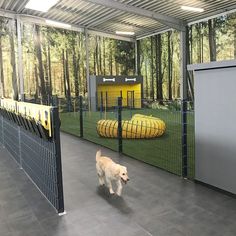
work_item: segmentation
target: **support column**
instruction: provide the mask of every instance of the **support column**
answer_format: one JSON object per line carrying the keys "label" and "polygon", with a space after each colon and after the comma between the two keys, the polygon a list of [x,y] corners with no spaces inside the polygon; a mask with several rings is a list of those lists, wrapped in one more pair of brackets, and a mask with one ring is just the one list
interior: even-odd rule
{"label": "support column", "polygon": [[87,88],[87,92],[89,105],[89,109],[90,111],[91,97],[90,98],[91,95],[90,80],[89,75],[90,77],[89,61],[89,43],[88,32],[86,28],[85,31],[85,39],[86,55],[86,72]]}
{"label": "support column", "polygon": [[24,101],[24,85],[23,68],[23,63],[22,46],[22,41],[21,22],[19,14],[17,17],[17,33],[18,51],[18,69],[19,87],[19,99],[22,101]]}
{"label": "support column", "polygon": [[188,175],[188,163],[187,142],[187,95],[188,91],[187,80],[187,38],[188,40],[187,33],[187,28],[185,31],[181,31],[180,34],[180,43],[181,67],[180,76],[181,74],[180,81],[180,87],[182,107],[181,111],[182,117],[182,177],[187,179]]}

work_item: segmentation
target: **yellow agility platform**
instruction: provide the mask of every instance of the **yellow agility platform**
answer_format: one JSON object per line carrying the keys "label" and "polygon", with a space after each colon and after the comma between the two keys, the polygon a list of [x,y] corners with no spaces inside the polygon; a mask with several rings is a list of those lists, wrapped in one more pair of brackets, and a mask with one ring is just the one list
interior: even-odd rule
{"label": "yellow agility platform", "polygon": [[[162,136],[165,132],[166,128],[166,125],[164,121],[160,119],[155,117],[137,114],[133,116],[131,120],[128,120],[122,121],[122,138],[127,139],[147,139],[154,138]],[[97,124],[97,130],[98,134],[102,137],[113,138],[117,138],[118,136],[118,121],[116,120],[99,120]]]}
{"label": "yellow agility platform", "polygon": [[138,109],[142,108],[143,90],[143,76],[124,76],[126,75],[120,76],[99,76],[90,76],[90,86],[89,99],[91,110],[94,111],[110,109],[114,109],[117,105],[117,98],[122,96],[122,107],[134,108],[138,108]]}

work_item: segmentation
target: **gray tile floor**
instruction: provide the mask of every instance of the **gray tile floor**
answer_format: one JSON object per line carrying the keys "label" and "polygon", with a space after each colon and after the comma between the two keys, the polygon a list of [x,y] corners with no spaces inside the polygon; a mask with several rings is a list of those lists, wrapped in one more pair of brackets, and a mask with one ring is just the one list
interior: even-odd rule
{"label": "gray tile floor", "polygon": [[99,146],[67,135],[62,133],[62,147],[64,179],[65,204],[67,215],[59,218],[54,210],[40,194],[24,173],[9,156],[5,149],[0,148],[0,236],[152,236],[173,236],[177,235],[202,236],[208,235],[217,236],[236,236],[236,199],[192,182],[184,180],[176,176],[124,156],[120,157],[112,151],[102,148],[104,154],[111,156],[115,160],[127,166],[131,180],[124,189],[123,197],[110,196],[105,188],[98,188],[97,178],[95,170],[95,154]]}

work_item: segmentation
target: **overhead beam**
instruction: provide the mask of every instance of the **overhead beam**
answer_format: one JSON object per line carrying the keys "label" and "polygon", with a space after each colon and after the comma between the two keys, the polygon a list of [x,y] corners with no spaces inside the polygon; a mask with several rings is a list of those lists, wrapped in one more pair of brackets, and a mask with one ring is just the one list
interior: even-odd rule
{"label": "overhead beam", "polygon": [[2,17],[11,18],[15,19],[16,17],[16,16],[15,12],[11,11],[7,11],[7,10],[0,9],[0,16]]}
{"label": "overhead beam", "polygon": [[114,39],[118,40],[131,42],[135,42],[135,39],[133,38],[126,37],[122,36],[109,33],[101,32],[94,30],[87,30],[88,34],[91,34],[100,36]]}
{"label": "overhead beam", "polygon": [[[39,17],[34,16],[25,14],[16,14],[15,12],[11,11],[7,11],[0,9],[0,16],[15,19],[19,18],[22,22],[31,23],[47,26],[50,26],[45,22],[45,18]],[[101,36],[114,39],[124,41],[133,42],[135,41],[134,38],[121,36],[114,34],[109,33],[111,32],[101,32],[91,28],[91,30],[88,30],[87,33],[90,34]],[[70,29],[66,28],[68,30],[79,32],[84,32],[84,26],[79,27],[74,25],[72,25],[72,26]]]}
{"label": "overhead beam", "polygon": [[[90,29],[92,30],[87,30],[87,33],[90,34],[106,37],[115,39],[125,41],[134,42],[134,40],[133,38],[125,37],[109,33],[110,32],[101,32],[94,29]],[[20,17],[23,22],[28,22],[43,25],[47,26],[48,24],[46,23],[44,18],[31,16],[22,14]],[[86,28],[82,26],[78,27],[73,25],[72,26],[70,29],[66,28],[68,30],[80,32],[84,32],[85,31],[84,28]],[[53,27],[50,25],[49,25],[49,26]]]}
{"label": "overhead beam", "polygon": [[[19,16],[22,22],[31,23],[47,26],[54,27],[51,25],[47,24],[45,20],[51,20],[53,19],[48,19],[40,17],[32,16],[30,15],[20,14],[17,16]],[[84,32],[84,28],[82,27],[78,27],[74,25],[71,25],[71,28],[68,29],[66,26],[64,29],[75,31],[78,32]],[[59,27],[62,28],[64,27]],[[63,21],[62,23],[64,23]],[[56,28],[58,28],[57,26]]]}
{"label": "overhead beam", "polygon": [[182,20],[169,16],[165,15],[155,12],[137,7],[122,3],[112,0],[86,0],[87,2],[91,2],[91,3],[100,5],[113,9],[115,9],[141,16],[153,19],[171,28],[173,28],[177,30],[184,31],[185,29],[186,22]]}

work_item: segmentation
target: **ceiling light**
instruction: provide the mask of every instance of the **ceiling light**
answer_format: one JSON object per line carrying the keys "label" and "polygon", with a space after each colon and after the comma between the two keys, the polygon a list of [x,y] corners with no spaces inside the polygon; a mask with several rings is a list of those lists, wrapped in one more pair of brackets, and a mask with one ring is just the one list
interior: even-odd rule
{"label": "ceiling light", "polygon": [[120,31],[116,31],[116,34],[125,35],[134,35],[135,33],[134,32]]}
{"label": "ceiling light", "polygon": [[205,10],[202,8],[198,8],[187,6],[181,6],[181,9],[184,10],[198,12],[202,12]]}
{"label": "ceiling light", "polygon": [[45,12],[46,12],[60,0],[31,0],[26,4],[25,8],[38,11]]}
{"label": "ceiling light", "polygon": [[45,20],[46,24],[57,27],[62,28],[71,28],[71,25],[59,22],[50,20]]}

